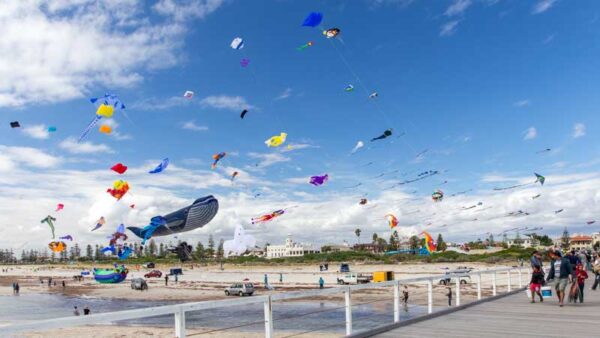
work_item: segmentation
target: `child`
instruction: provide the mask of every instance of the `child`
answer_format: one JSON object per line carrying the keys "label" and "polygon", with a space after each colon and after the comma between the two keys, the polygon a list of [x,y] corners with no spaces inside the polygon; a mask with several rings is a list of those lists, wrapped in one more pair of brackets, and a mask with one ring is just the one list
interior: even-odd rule
{"label": "child", "polygon": [[544,281],[544,275],[539,266],[535,266],[533,270],[533,271],[530,283],[531,298],[531,303],[535,303],[535,296],[536,294],[540,297],[540,302],[543,302],[543,298],[541,292],[541,287]]}
{"label": "child", "polygon": [[[580,264],[577,265],[576,272],[577,282],[579,289],[579,295],[578,293],[580,303],[583,303],[584,293],[584,287],[585,279],[589,278],[588,277],[588,275],[585,270],[584,265],[580,263]],[[575,299],[575,303],[576,301],[578,299]]]}

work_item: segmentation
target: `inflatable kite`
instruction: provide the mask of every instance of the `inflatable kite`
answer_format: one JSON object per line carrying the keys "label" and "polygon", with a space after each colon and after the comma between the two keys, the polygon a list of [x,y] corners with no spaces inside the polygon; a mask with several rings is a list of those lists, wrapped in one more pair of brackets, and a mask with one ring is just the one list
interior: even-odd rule
{"label": "inflatable kite", "polygon": [[227,155],[226,154],[225,152],[220,152],[222,153],[214,154],[212,157],[214,161],[212,165],[211,166],[212,169],[215,169],[217,167],[217,163],[223,158]]}
{"label": "inflatable kite", "polygon": [[333,38],[334,38],[342,31],[338,28],[331,28],[323,31],[323,35],[325,35],[328,39]]}
{"label": "inflatable kite", "polygon": [[322,13],[316,12],[310,12],[304,20],[302,26],[313,27],[314,27],[318,26],[321,22],[323,17]]}
{"label": "inflatable kite", "polygon": [[242,58],[240,61],[240,63],[241,67],[245,68],[246,67],[249,65],[250,60],[246,58]]}
{"label": "inflatable kite", "polygon": [[564,209],[557,209],[559,210],[555,210],[554,213],[556,214],[560,213],[564,211]]}
{"label": "inflatable kite", "polygon": [[74,241],[73,240],[73,239],[71,235],[67,235],[65,236],[59,237],[59,239],[64,240]]}
{"label": "inflatable kite", "polygon": [[124,260],[128,258],[131,255],[132,251],[131,247],[127,246],[122,247],[124,248],[118,250],[117,255],[117,256],[120,260]]}
{"label": "inflatable kite", "polygon": [[383,132],[383,134],[379,136],[372,139],[371,138],[371,142],[378,140],[381,140],[386,138],[392,135],[392,133],[393,129],[391,128]]}
{"label": "inflatable kite", "polygon": [[589,225],[593,224],[597,221],[593,220],[590,220],[592,221],[587,221],[586,224]]}
{"label": "inflatable kite", "polygon": [[223,245],[224,255],[225,259],[231,255],[239,256],[243,254],[248,250],[253,248],[256,244],[255,238],[251,235],[246,234],[244,228],[240,225],[236,226],[233,239],[224,241]]}
{"label": "inflatable kite", "polygon": [[240,118],[243,119],[247,113],[248,111],[249,110],[245,109],[240,113]]}
{"label": "inflatable kite", "polygon": [[10,122],[11,129],[12,128],[18,128],[20,127],[20,123],[17,121],[12,121],[14,122]]}
{"label": "inflatable kite", "polygon": [[118,180],[113,183],[113,188],[111,189],[107,189],[107,192],[111,194],[111,196],[112,196],[118,200],[119,200],[128,192],[129,188],[128,181]]}
{"label": "inflatable kite", "polygon": [[282,132],[280,135],[276,136],[274,136],[270,138],[264,142],[268,147],[277,147],[284,143],[286,141],[287,133]]}
{"label": "inflatable kite", "polygon": [[328,174],[324,174],[326,175],[318,176],[311,176],[310,179],[309,183],[315,186],[319,186],[324,184],[324,183],[328,181]]}
{"label": "inflatable kite", "polygon": [[[175,253],[181,262],[189,261],[192,257],[193,246],[189,245],[185,241],[180,243],[175,247],[169,248],[167,250],[172,253]],[[226,254],[225,257],[227,257]]]}
{"label": "inflatable kite", "polygon": [[49,126],[47,129],[48,132],[56,132],[57,130],[57,128],[53,126]]}
{"label": "inflatable kite", "polygon": [[369,95],[369,99],[373,99],[378,97],[378,93],[376,92],[374,92]]}
{"label": "inflatable kite", "polygon": [[159,173],[163,171],[168,167],[169,163],[169,159],[167,158],[165,158],[156,168],[148,172],[151,174]]}
{"label": "inflatable kite", "polygon": [[362,141],[358,141],[356,145],[351,152],[353,154],[357,152],[358,150],[364,146],[364,143]]}
{"label": "inflatable kite", "polygon": [[48,246],[53,252],[59,253],[66,250],[67,246],[64,242],[60,241],[53,241],[49,243]]}
{"label": "inflatable kite", "polygon": [[183,96],[188,99],[189,99],[193,98],[194,94],[194,92],[192,91],[185,91],[184,95]]}
{"label": "inflatable kite", "polygon": [[398,220],[395,215],[391,214],[388,214],[384,217],[387,217],[388,222],[388,226],[392,229],[398,226],[399,223]]}
{"label": "inflatable kite", "polygon": [[532,196],[532,199],[536,199],[542,196],[540,195],[542,194],[538,194],[534,196]]}
{"label": "inflatable kite", "polygon": [[101,125],[99,129],[99,132],[106,134],[110,134],[112,132],[112,128],[108,125]]}
{"label": "inflatable kite", "polygon": [[369,201],[365,198],[361,198],[359,202],[360,205],[366,205],[368,202]]}
{"label": "inflatable kite", "polygon": [[354,90],[354,86],[352,84],[348,84],[344,89],[346,92],[350,92]]}
{"label": "inflatable kite", "polygon": [[252,218],[251,221],[252,224],[268,222],[275,218],[280,216],[284,214],[285,210],[280,209],[273,212],[272,213],[263,215],[256,218]]}
{"label": "inflatable kite", "polygon": [[48,216],[40,221],[43,225],[43,223],[47,223],[50,228],[52,232],[52,239],[56,238],[55,237],[55,230],[53,222],[57,219],[49,215]]}
{"label": "inflatable kite", "polygon": [[128,167],[122,164],[122,163],[118,163],[111,167],[111,171],[112,170],[118,173],[118,174],[122,174],[126,172],[128,168]]}
{"label": "inflatable kite", "polygon": [[102,215],[102,217],[100,217],[96,223],[96,226],[90,231],[94,231],[98,229],[104,225],[105,223],[105,219]]}
{"label": "inflatable kite", "polygon": [[242,39],[243,38],[237,37],[233,39],[230,45],[232,49],[234,49],[238,50],[243,48],[244,46],[244,40]]}
{"label": "inflatable kite", "polygon": [[57,207],[55,211],[56,212],[57,212],[64,209],[64,204],[60,203],[56,205],[58,206]]}
{"label": "inflatable kite", "polygon": [[91,98],[90,102],[97,105],[96,115],[90,123],[84,130],[78,139],[78,143],[82,141],[87,135],[92,128],[103,118],[112,118],[115,109],[125,109],[125,106],[116,95],[110,94],[106,94],[100,98]]}
{"label": "inflatable kite", "polygon": [[93,272],[94,278],[97,282],[105,284],[109,284],[120,283],[126,279],[128,273],[128,269],[123,266],[125,265],[117,266],[115,263],[115,267],[111,269],[106,269],[94,268]]}
{"label": "inflatable kite", "polygon": [[436,251],[436,245],[432,237],[428,232],[424,231],[419,235],[424,235],[425,239],[425,247],[429,254],[430,254]]}
{"label": "inflatable kite", "polygon": [[125,233],[125,226],[122,224],[120,224],[115,232],[111,235],[110,239],[109,244],[108,246],[103,248],[102,251],[103,253],[110,252],[113,254],[115,254],[122,249],[124,241],[125,241],[129,238],[128,237]]}
{"label": "inflatable kite", "polygon": [[432,193],[432,200],[435,202],[439,202],[443,200],[444,195],[443,191],[442,191],[438,189]]}

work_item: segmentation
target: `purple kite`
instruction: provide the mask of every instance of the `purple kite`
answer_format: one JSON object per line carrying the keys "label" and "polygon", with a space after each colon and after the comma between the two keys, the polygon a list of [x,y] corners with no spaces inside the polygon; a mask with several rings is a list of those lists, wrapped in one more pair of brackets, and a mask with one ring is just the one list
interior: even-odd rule
{"label": "purple kite", "polygon": [[328,181],[328,174],[324,174],[326,175],[318,176],[312,176],[310,179],[309,183],[315,186],[319,186],[324,184],[324,183]]}
{"label": "purple kite", "polygon": [[73,239],[71,235],[67,235],[65,236],[59,237],[59,239],[64,240],[74,241],[73,240]]}

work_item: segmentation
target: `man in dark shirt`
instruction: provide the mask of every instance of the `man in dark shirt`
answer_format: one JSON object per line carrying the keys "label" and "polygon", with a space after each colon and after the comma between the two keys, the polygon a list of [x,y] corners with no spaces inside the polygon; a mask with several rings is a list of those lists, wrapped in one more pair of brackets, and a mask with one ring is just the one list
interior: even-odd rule
{"label": "man in dark shirt", "polygon": [[561,263],[559,273],[559,278],[555,286],[559,300],[559,306],[562,307],[563,305],[565,294],[565,290],[568,284],[572,281],[574,269],[570,262],[570,260],[566,257],[561,257],[560,251],[559,253],[558,251],[553,254],[553,258],[558,261],[559,257]]}

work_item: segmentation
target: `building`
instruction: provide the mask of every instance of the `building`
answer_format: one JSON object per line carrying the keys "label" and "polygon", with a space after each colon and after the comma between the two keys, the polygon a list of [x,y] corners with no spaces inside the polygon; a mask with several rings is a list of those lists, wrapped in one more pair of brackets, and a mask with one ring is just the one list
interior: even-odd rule
{"label": "building", "polygon": [[384,251],[384,249],[382,245],[374,243],[365,243],[363,244],[355,244],[353,248],[354,251],[366,251],[374,254],[379,253]]}
{"label": "building", "polygon": [[322,246],[320,251],[324,253],[327,252],[344,252],[351,251],[352,249],[349,244],[345,241],[340,245],[341,244],[326,244]]}
{"label": "building", "polygon": [[582,249],[592,249],[593,243],[593,237],[591,236],[580,234],[574,234],[570,239],[570,245],[569,249],[578,251]]}
{"label": "building", "polygon": [[320,251],[314,248],[309,244],[300,244],[294,242],[289,234],[284,245],[269,245],[266,247],[267,251],[267,255],[266,258],[271,259],[271,258],[294,257],[300,257],[306,254],[319,253]]}
{"label": "building", "polygon": [[507,242],[508,247],[515,246],[520,246],[524,248],[528,248],[532,247],[532,243],[530,238],[528,237],[523,237],[519,239],[513,238],[515,239],[508,239]]}

